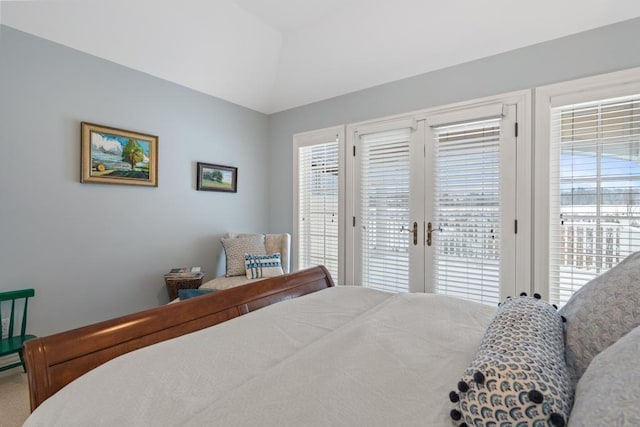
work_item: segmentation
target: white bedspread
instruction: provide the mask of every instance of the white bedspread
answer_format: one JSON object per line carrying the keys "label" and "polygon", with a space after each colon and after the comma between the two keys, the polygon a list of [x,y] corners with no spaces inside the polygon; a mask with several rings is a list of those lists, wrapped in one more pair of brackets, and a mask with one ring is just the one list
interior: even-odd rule
{"label": "white bedspread", "polygon": [[453,389],[466,366],[474,356],[485,328],[496,309],[466,301],[429,294],[389,294],[359,287],[336,287],[270,306],[225,323],[121,356],[80,377],[43,403],[28,419],[25,426],[352,426],[450,426],[448,392]]}

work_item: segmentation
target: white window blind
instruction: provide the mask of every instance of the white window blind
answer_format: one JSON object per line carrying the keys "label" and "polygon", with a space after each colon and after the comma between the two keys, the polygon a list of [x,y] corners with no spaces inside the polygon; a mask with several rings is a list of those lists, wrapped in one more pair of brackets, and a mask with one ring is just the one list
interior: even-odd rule
{"label": "white window blind", "polygon": [[409,227],[409,171],[410,163],[409,152],[410,128],[394,130],[362,135],[360,139],[360,200],[362,281],[365,286],[387,291],[409,291],[409,253],[408,249],[410,234],[406,231]]}
{"label": "white window blind", "polygon": [[433,128],[435,136],[434,199],[434,229],[433,236],[434,258],[434,283],[436,292],[488,304],[496,304],[500,301],[501,211],[500,119],[495,119]]}
{"label": "white window blind", "polygon": [[338,239],[339,225],[338,220],[339,198],[339,141],[303,146],[298,148],[298,265],[300,269],[318,265],[324,265],[334,278],[338,279]]}
{"label": "white window blind", "polygon": [[589,280],[611,268],[627,255],[640,249],[640,95],[631,96],[558,107],[551,110],[550,244],[549,277],[550,300],[557,304],[564,304],[573,293]]}

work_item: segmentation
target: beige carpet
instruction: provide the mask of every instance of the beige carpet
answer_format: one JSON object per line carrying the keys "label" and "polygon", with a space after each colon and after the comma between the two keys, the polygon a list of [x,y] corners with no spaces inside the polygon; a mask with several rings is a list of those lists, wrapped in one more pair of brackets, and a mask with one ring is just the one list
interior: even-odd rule
{"label": "beige carpet", "polygon": [[23,372],[21,367],[8,370],[0,373],[0,427],[18,427],[22,425],[30,413],[30,406],[29,402],[27,376]]}

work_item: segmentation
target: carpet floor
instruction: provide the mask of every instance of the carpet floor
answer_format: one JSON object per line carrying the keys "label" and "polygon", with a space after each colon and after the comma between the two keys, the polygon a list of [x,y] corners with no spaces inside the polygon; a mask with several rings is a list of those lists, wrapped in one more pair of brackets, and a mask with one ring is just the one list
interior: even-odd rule
{"label": "carpet floor", "polygon": [[21,427],[30,413],[27,377],[20,367],[9,370],[0,373],[0,427]]}

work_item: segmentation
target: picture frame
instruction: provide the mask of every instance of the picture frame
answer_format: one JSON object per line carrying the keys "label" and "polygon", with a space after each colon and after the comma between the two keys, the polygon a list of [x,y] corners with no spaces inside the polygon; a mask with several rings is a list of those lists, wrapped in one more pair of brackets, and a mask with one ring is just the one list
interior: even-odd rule
{"label": "picture frame", "polygon": [[158,187],[158,136],[121,129],[91,123],[81,122],[81,183],[93,183],[147,186]]}
{"label": "picture frame", "polygon": [[228,192],[237,193],[237,167],[232,167],[200,162],[197,162],[197,191],[211,191]]}

